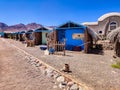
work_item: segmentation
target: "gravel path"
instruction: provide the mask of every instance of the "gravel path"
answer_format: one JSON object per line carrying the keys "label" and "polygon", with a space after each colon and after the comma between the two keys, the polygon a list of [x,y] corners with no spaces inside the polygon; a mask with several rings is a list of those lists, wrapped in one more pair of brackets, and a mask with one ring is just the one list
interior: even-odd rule
{"label": "gravel path", "polygon": [[27,61],[25,57],[25,54],[19,51],[14,48],[13,47],[12,45],[8,45],[7,43],[0,39],[0,90],[59,90],[59,88],[52,88],[56,85],[54,84],[52,79],[47,77],[42,74],[41,73],[38,69],[32,66]]}
{"label": "gravel path", "polygon": [[81,52],[73,52],[67,51],[67,55],[65,56],[53,55],[45,56],[43,50],[42,52],[39,48],[39,46],[31,47],[27,47],[26,49],[25,45],[20,42],[8,39],[9,42],[31,54],[52,66],[59,70],[63,67],[65,63],[71,64],[70,65],[71,71],[72,71],[71,75],[75,78],[76,78],[81,82],[87,84],[87,85],[92,87],[96,90],[119,90],[120,88],[120,71],[119,69],[115,69],[111,67],[111,64],[114,63],[113,58],[112,59],[113,52],[111,51],[105,51],[104,55],[86,54],[85,54]]}

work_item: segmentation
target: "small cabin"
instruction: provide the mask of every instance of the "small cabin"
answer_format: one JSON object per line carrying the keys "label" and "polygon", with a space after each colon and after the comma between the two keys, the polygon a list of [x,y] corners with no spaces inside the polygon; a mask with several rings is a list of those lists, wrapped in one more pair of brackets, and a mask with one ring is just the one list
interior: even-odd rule
{"label": "small cabin", "polygon": [[4,37],[4,32],[0,32],[0,37]]}
{"label": "small cabin", "polygon": [[71,50],[75,51],[73,50],[77,51],[75,50],[79,51],[84,49],[84,38],[85,26],[78,24],[77,24],[73,22],[70,21],[66,23],[59,26],[55,28],[56,33],[57,37],[56,35],[56,40],[61,43],[62,41],[63,43],[65,39],[66,41],[66,47],[65,45],[66,50]]}
{"label": "small cabin", "polygon": [[[84,50],[84,34],[86,27],[82,25],[74,23],[75,22],[68,21],[70,22],[67,22],[59,26],[54,28],[53,32],[51,32],[48,36],[48,49],[50,45],[51,48],[51,45],[58,43],[59,44],[65,43],[65,49],[68,50],[75,51],[79,51]],[[58,47],[53,47],[57,50],[56,48]]]}
{"label": "small cabin", "polygon": [[29,40],[33,40],[34,39],[33,36],[33,30],[28,30],[25,34],[26,38]]}
{"label": "small cabin", "polygon": [[47,43],[46,37],[47,35],[50,31],[49,29],[45,27],[41,27],[41,28],[34,30],[35,44],[36,45],[46,45]]}
{"label": "small cabin", "polygon": [[25,34],[25,31],[22,31],[18,33],[19,42],[20,41],[24,41],[23,34]]}
{"label": "small cabin", "polygon": [[[96,43],[99,38],[97,34],[98,33],[96,33],[87,27],[83,26],[84,25],[77,24],[73,22],[70,21],[57,27],[52,31],[54,32],[49,33],[47,37],[47,41],[48,49],[52,47],[56,50],[54,51],[61,51],[64,50],[63,46],[63,44],[66,50],[75,51],[79,51],[84,50],[85,53],[89,53],[93,51],[93,49],[92,49],[95,44],[96,46]],[[60,49],[62,48],[63,49],[62,50]],[[61,44],[61,47],[60,46]]]}

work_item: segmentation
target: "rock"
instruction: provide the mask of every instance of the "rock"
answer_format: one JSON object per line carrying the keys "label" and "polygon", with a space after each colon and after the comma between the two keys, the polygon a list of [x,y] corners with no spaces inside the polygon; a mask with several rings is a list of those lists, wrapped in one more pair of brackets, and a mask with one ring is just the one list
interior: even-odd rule
{"label": "rock", "polygon": [[70,90],[79,90],[79,88],[77,84],[73,84],[70,88]]}
{"label": "rock", "polygon": [[58,77],[57,78],[57,82],[64,82],[65,81],[65,77],[61,76],[60,76]]}
{"label": "rock", "polygon": [[65,78],[65,81],[70,82],[72,82],[72,80],[68,78]]}
{"label": "rock", "polygon": [[29,57],[27,56],[25,56],[25,59],[29,59]]}
{"label": "rock", "polygon": [[69,87],[70,87],[75,83],[71,81],[72,82],[68,82],[67,85]]}
{"label": "rock", "polygon": [[42,73],[42,74],[46,75],[46,66],[41,66],[40,69]]}
{"label": "rock", "polygon": [[44,53],[44,55],[49,55],[49,51],[47,50],[45,50]]}
{"label": "rock", "polygon": [[46,71],[45,70],[41,70],[41,73],[44,75],[46,75]]}
{"label": "rock", "polygon": [[35,62],[37,60],[35,59],[30,58],[31,63],[32,62]]}
{"label": "rock", "polygon": [[56,85],[53,86],[54,90],[55,89],[59,87]]}
{"label": "rock", "polygon": [[34,67],[35,63],[36,62],[31,62],[31,66],[32,64]]}
{"label": "rock", "polygon": [[53,71],[53,73],[54,77],[53,75],[54,79],[55,79],[61,75],[57,72],[55,71]]}
{"label": "rock", "polygon": [[55,71],[49,68],[47,68],[46,71],[48,77],[52,77],[53,75],[53,71]]}
{"label": "rock", "polygon": [[38,63],[37,62],[36,67],[38,67],[42,66],[42,63]]}
{"label": "rock", "polygon": [[47,73],[53,73],[54,70],[50,69],[52,68],[48,68],[46,69]]}
{"label": "rock", "polygon": [[80,86],[78,90],[83,90]]}
{"label": "rock", "polygon": [[34,62],[39,63],[39,61],[37,60]]}
{"label": "rock", "polygon": [[61,82],[59,85],[60,88],[65,88],[67,84],[66,82]]}

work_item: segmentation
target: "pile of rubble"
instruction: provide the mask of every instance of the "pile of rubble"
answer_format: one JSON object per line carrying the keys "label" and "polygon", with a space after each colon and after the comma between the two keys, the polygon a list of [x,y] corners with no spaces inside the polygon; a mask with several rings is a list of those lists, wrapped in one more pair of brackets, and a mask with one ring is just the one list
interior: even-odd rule
{"label": "pile of rubble", "polygon": [[74,82],[68,78],[67,78],[59,73],[55,70],[50,67],[47,66],[43,64],[40,60],[28,55],[26,55],[25,58],[27,61],[29,63],[33,66],[37,68],[37,70],[38,70],[44,75],[49,78],[52,78],[55,85],[54,84],[53,88],[57,88],[55,89],[60,88],[63,90],[84,90],[82,89],[86,90],[85,89]]}
{"label": "pile of rubble", "polygon": [[113,50],[114,46],[113,48],[113,44],[111,44],[109,40],[104,40],[97,42],[102,45],[104,50]]}

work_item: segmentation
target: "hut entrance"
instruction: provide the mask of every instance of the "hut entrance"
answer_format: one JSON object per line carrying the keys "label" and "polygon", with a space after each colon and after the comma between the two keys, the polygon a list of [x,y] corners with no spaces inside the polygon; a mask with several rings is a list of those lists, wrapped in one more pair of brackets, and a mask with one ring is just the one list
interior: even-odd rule
{"label": "hut entrance", "polygon": [[46,35],[48,32],[49,34],[49,29],[45,27],[42,26],[38,29],[34,30],[35,44],[36,45],[42,45],[40,44],[45,45],[47,44]]}
{"label": "hut entrance", "polygon": [[35,45],[38,45],[42,44],[42,33],[40,32],[34,32],[35,40]]}

